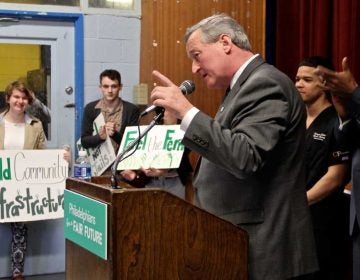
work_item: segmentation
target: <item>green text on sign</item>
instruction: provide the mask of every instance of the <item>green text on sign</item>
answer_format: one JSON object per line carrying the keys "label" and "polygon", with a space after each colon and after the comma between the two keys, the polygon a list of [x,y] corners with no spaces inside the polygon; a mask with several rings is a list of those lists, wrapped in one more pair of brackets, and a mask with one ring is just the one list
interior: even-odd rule
{"label": "green text on sign", "polygon": [[98,201],[65,189],[64,196],[64,230],[65,238],[73,242],[95,254],[103,259],[107,260],[107,204]]}

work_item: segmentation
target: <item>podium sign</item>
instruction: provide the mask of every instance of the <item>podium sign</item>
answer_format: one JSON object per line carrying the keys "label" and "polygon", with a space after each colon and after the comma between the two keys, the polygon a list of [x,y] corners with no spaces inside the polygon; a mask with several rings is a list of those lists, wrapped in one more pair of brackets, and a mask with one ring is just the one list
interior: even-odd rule
{"label": "podium sign", "polygon": [[98,201],[65,189],[64,196],[64,230],[65,238],[75,243],[91,252],[105,260],[107,260],[107,204]]}
{"label": "podium sign", "polygon": [[[98,218],[108,222],[107,241],[108,246],[107,261],[101,258],[72,241],[66,239],[66,280],[73,280],[114,280],[137,279],[146,280],[169,279],[228,279],[247,280],[248,235],[244,230],[201,209],[186,201],[158,188],[134,188],[122,181],[120,189],[114,189],[110,187],[111,177],[100,176],[91,178],[91,182],[68,178],[66,184],[65,202],[66,206],[64,212],[68,212],[70,200],[77,206],[72,215],[80,216],[80,210],[94,216],[94,206],[80,206],[79,202],[73,202],[79,197],[106,203],[108,207],[107,219],[100,214]],[[65,225],[73,231],[74,225]],[[77,223],[82,223],[82,217],[77,219]],[[69,194],[75,196],[69,198]],[[74,231],[75,235],[81,235]]]}

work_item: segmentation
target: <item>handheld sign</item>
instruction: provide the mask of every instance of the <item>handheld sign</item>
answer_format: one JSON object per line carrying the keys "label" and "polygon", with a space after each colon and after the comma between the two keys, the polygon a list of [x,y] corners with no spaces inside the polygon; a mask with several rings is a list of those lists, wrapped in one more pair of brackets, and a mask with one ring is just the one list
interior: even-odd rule
{"label": "handheld sign", "polygon": [[[181,143],[184,133],[180,128],[180,125],[156,125],[140,140],[139,145],[127,154],[134,153],[119,163],[117,169],[122,170],[129,169],[150,168],[167,169],[179,167],[184,150],[184,145]],[[138,127],[136,126],[126,127],[119,150],[119,153],[123,151],[128,145],[138,137]],[[140,131],[144,130],[147,126],[140,126]]]}
{"label": "handheld sign", "polygon": [[68,162],[63,159],[64,150],[2,150],[0,154],[0,223],[7,222],[30,221],[61,218],[63,217],[64,190],[68,173]]}
{"label": "handheld sign", "polygon": [[[80,138],[77,143],[78,150],[83,149],[87,151],[87,154],[91,164],[91,168],[92,176],[99,176],[104,173],[105,170],[112,164],[116,157],[113,146],[112,145],[111,140],[109,136],[107,136],[106,140],[95,148],[90,148],[86,149],[82,147]],[[105,121],[102,113],[101,112],[95,120],[94,119],[93,125],[94,135],[98,134],[99,128],[105,125]]]}

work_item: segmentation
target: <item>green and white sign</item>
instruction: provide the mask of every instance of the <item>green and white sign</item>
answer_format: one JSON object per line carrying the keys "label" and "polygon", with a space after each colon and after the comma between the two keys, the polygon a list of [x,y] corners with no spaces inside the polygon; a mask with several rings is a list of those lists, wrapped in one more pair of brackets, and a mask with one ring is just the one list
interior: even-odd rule
{"label": "green and white sign", "polygon": [[63,194],[68,174],[68,163],[63,158],[64,150],[0,150],[0,223],[9,222],[19,222],[63,218]]}
{"label": "green and white sign", "polygon": [[64,196],[64,233],[66,238],[91,252],[105,260],[107,260],[107,204],[98,201],[65,189]]}
{"label": "green and white sign", "polygon": [[[87,154],[91,164],[91,168],[92,176],[98,176],[102,175],[109,166],[115,161],[116,155],[109,136],[107,136],[106,140],[99,145],[93,148],[84,149],[81,144],[81,138],[77,142],[77,146],[78,150],[83,149],[87,151]],[[93,135],[96,135],[101,127],[105,125],[105,121],[102,113],[100,113],[93,123],[93,131],[94,131]]]}
{"label": "green and white sign", "polygon": [[[134,149],[127,154],[131,154],[136,147],[136,151],[130,156],[121,161],[118,166],[118,170],[146,168],[156,168],[163,169],[178,168],[180,164],[184,150],[184,146],[182,143],[184,132],[180,129],[180,125],[156,125],[142,138],[138,146],[133,148]],[[137,126],[129,126],[131,127],[126,127],[119,150],[119,154],[136,139],[137,139],[139,134]],[[140,126],[140,131],[143,131],[148,126]]]}

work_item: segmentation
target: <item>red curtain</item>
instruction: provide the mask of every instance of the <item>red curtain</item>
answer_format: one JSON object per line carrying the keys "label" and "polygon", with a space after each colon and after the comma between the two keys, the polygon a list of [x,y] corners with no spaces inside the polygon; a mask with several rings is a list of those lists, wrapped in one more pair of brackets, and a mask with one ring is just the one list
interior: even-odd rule
{"label": "red curtain", "polygon": [[360,1],[356,0],[301,0],[297,1],[281,0],[275,0],[275,31],[275,65],[293,79],[295,77],[299,62],[304,58],[309,56],[318,55],[329,57],[337,70],[341,70],[341,60],[346,55],[349,59],[351,69],[356,78],[358,83],[360,83]]}

